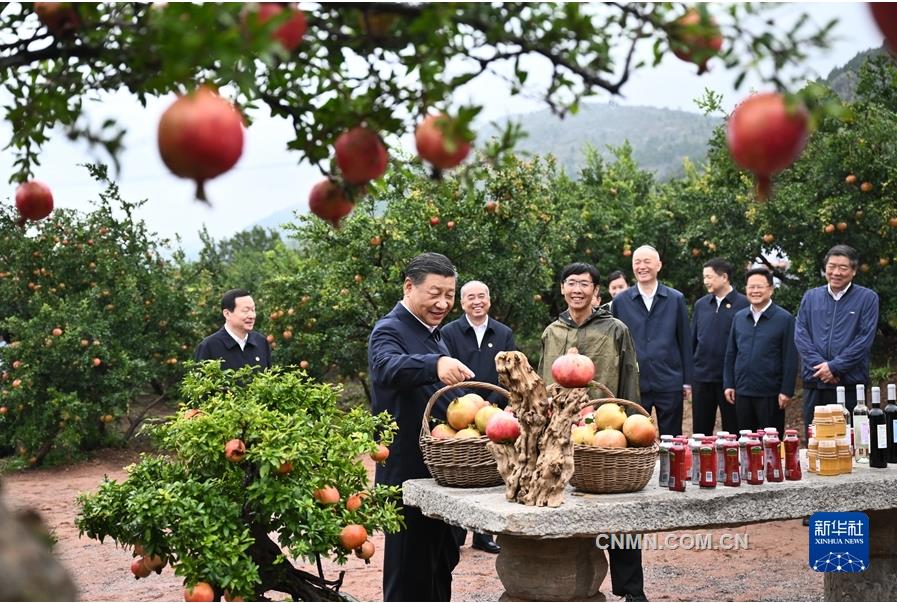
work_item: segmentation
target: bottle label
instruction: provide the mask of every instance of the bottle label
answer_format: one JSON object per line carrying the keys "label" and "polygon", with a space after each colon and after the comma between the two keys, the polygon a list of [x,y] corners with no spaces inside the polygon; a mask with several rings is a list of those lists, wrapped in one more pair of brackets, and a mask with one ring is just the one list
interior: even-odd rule
{"label": "bottle label", "polygon": [[887,426],[884,424],[876,425],[877,429],[877,449],[885,449],[888,447],[887,438]]}
{"label": "bottle label", "polygon": [[892,423],[892,437],[893,443],[897,443],[897,420],[893,420]]}
{"label": "bottle label", "polygon": [[870,434],[868,418],[864,417],[856,417],[855,422],[857,430],[857,447],[868,448],[870,443]]}

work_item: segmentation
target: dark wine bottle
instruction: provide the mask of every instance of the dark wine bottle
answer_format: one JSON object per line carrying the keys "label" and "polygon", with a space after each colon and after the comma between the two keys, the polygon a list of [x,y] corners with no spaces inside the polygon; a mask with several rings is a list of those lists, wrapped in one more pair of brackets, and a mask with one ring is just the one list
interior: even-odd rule
{"label": "dark wine bottle", "polygon": [[869,458],[869,466],[875,468],[887,468],[888,443],[887,434],[887,429],[884,411],[881,408],[880,391],[880,387],[871,387],[871,393],[872,397],[871,406],[868,415],[870,439]]}

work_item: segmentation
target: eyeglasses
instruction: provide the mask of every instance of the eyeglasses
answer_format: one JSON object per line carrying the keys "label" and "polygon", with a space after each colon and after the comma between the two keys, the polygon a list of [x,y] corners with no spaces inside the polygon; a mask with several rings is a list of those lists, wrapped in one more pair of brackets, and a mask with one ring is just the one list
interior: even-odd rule
{"label": "eyeglasses", "polygon": [[563,284],[569,288],[577,288],[586,289],[591,287],[595,284],[591,281],[567,279]]}

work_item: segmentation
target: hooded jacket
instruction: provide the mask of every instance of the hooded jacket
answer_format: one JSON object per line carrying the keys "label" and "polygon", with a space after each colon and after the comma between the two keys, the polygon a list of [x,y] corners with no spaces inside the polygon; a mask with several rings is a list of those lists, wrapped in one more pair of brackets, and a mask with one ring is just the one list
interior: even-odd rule
{"label": "hooded jacket", "polygon": [[546,385],[553,383],[551,368],[554,361],[572,347],[576,347],[580,353],[592,359],[596,369],[594,380],[606,385],[617,397],[640,403],[638,364],[636,358],[635,347],[628,328],[623,322],[614,318],[605,308],[598,308],[579,326],[572,320],[568,311],[564,311],[559,318],[545,328],[541,337],[541,355],[538,370]]}

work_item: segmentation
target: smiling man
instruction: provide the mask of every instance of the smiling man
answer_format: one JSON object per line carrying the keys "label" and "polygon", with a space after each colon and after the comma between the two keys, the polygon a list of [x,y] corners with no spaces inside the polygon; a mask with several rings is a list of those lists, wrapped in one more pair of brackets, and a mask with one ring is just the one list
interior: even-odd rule
{"label": "smiling man", "polygon": [[[611,316],[610,312],[602,307],[593,309],[593,301],[599,286],[599,272],[592,264],[574,263],[565,267],[561,274],[561,292],[567,304],[567,309],[543,331],[541,339],[541,354],[538,372],[546,384],[552,383],[551,366],[556,359],[573,347],[593,361],[596,370],[594,379],[608,387],[615,396],[637,402],[639,398],[638,367],[633,343],[626,325]],[[643,573],[640,548],[619,548],[613,545],[608,551],[612,592],[628,601],[645,601]]]}
{"label": "smiling man", "polygon": [[[424,253],[413,258],[406,267],[403,285],[403,299],[375,325],[368,343],[368,362],[374,413],[389,412],[399,427],[386,462],[377,465],[375,479],[378,484],[401,486],[405,480],[431,477],[424,462],[418,439],[424,412],[429,399],[443,384],[452,385],[473,378],[475,373],[450,354],[438,328],[455,303],[456,270],[448,258],[438,253]],[[405,529],[385,536],[383,575],[384,601],[451,601],[452,572],[459,559],[459,552],[451,527],[440,520],[426,517],[416,507],[404,507],[402,511],[405,523]],[[444,419],[445,405],[433,410],[433,416]]]}
{"label": "smiling man", "polygon": [[737,429],[757,431],[767,427],[776,427],[781,435],[785,427],[785,408],[794,395],[797,364],[797,351],[794,345],[794,319],[791,314],[773,302],[774,284],[772,273],[763,266],[748,271],[746,275],[746,294],[750,305],[734,314],[725,352],[724,373],[724,395],[729,404],[733,404],[737,415]]}
{"label": "smiling man", "polygon": [[658,277],[662,264],[657,250],[648,244],[636,249],[632,256],[632,265],[637,285],[617,294],[612,305],[613,315],[628,326],[635,344],[639,366],[641,404],[649,414],[656,407],[660,433],[664,435],[682,434],[683,400],[690,400],[693,361],[691,339],[687,309],[682,293],[659,282]]}
{"label": "smiling man", "polygon": [[243,289],[231,289],[223,295],[221,305],[225,323],[220,330],[204,339],[196,348],[194,358],[197,361],[216,359],[221,360],[225,369],[238,369],[248,365],[256,366],[266,369],[271,367],[271,352],[270,347],[264,335],[253,330],[256,316],[255,303],[249,292]]}
{"label": "smiling man", "polygon": [[[471,369],[477,376],[478,381],[499,385],[495,361],[496,354],[502,351],[513,351],[517,350],[512,329],[488,315],[492,305],[489,287],[484,282],[473,280],[462,286],[460,292],[460,301],[464,314],[457,319],[447,324],[442,330],[443,337],[452,355]],[[472,540],[472,547],[493,554],[500,552],[500,548],[489,534],[474,533]],[[476,391],[490,402],[504,408],[507,403],[506,398],[496,392]],[[458,543],[462,545],[466,537],[466,530],[458,528]]]}
{"label": "smiling man", "polygon": [[856,384],[867,384],[872,347],[878,323],[879,299],[876,293],[853,282],[859,262],[857,251],[848,245],[836,245],[829,250],[823,261],[827,285],[808,290],[804,295],[798,311],[794,338],[802,363],[801,369],[804,391],[804,421],[806,427],[812,419],[815,406],[836,403],[835,392],[837,386],[845,386],[846,405],[851,414],[856,404]]}

